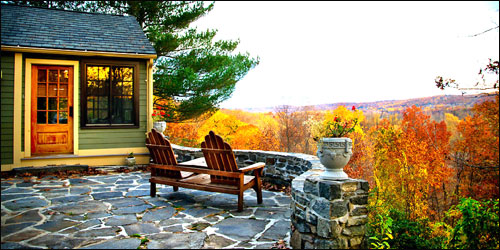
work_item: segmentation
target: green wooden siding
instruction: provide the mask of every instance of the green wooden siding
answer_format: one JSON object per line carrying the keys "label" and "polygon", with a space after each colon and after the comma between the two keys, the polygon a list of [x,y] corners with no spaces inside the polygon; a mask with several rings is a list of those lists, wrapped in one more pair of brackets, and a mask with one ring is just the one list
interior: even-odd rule
{"label": "green wooden siding", "polygon": [[129,129],[79,129],[79,149],[83,150],[87,149],[123,148],[134,147],[145,147],[145,135],[147,128],[146,124],[147,112],[147,70],[145,61],[141,61],[139,65],[139,90],[140,94],[139,101],[139,128]]}
{"label": "green wooden siding", "polygon": [[[139,90],[140,94],[139,105],[139,128],[123,129],[80,129],[80,123],[73,125],[78,126],[79,140],[79,149],[83,150],[88,149],[124,148],[135,147],[145,147],[145,135],[147,128],[146,120],[147,116],[147,75],[146,60],[139,60]],[[25,54],[23,57],[23,83],[24,81],[24,72],[25,58],[47,59],[64,60],[75,60],[80,61],[80,68],[81,66],[83,57],[60,55],[36,54]],[[23,98],[22,108],[22,150],[24,150],[24,100]],[[74,105],[78,105],[81,112],[82,108],[80,106],[80,97],[74,97]],[[104,60],[120,60],[120,58],[101,58]],[[75,83],[75,87],[79,88],[81,94],[81,87],[80,83]],[[23,85],[23,95],[24,93],[24,83]]]}
{"label": "green wooden siding", "polygon": [[14,105],[14,53],[1,52],[1,74],[0,97],[0,112],[1,110],[0,119],[1,145],[0,150],[1,164],[13,164],[13,127]]}

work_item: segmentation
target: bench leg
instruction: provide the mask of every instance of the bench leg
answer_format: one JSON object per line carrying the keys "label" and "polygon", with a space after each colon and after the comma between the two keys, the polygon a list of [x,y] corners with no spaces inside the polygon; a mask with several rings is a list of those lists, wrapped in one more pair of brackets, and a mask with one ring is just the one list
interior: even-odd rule
{"label": "bench leg", "polygon": [[155,197],[156,195],[156,183],[152,182],[151,181],[150,191],[150,195],[151,197]]}
{"label": "bench leg", "polygon": [[243,193],[241,190],[238,195],[238,210],[236,211],[241,212],[243,211]]}
{"label": "bench leg", "polygon": [[255,191],[257,195],[257,200],[258,204],[262,204],[263,201],[262,196],[262,189],[261,187],[262,181],[258,172],[257,172],[255,180],[255,183],[253,188]]}
{"label": "bench leg", "polygon": [[178,191],[179,187],[177,186],[173,186],[173,191],[176,192]]}
{"label": "bench leg", "polygon": [[257,200],[258,204],[262,204],[263,201],[262,194],[261,186],[260,185],[256,185],[254,188],[255,191],[257,195]]}

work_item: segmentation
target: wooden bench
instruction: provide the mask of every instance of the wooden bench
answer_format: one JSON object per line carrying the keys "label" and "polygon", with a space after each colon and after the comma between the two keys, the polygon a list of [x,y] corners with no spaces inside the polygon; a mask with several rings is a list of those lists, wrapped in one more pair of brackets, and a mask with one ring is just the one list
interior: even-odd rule
{"label": "wooden bench", "polygon": [[[234,154],[229,144],[223,141],[221,137],[210,131],[209,135],[205,136],[205,140],[202,144],[202,151],[204,155],[204,159],[198,159],[184,163],[177,163],[171,146],[167,139],[153,129],[148,135],[146,146],[148,147],[153,163],[150,164],[151,168],[151,195],[153,198],[156,194],[156,184],[172,185],[175,192],[180,187],[207,191],[225,193],[238,195],[238,211],[243,211],[243,192],[251,187],[256,191],[258,204],[262,203],[261,179],[262,171],[265,165],[264,163],[258,163],[242,168],[238,168]],[[253,170],[254,176],[244,175]]]}

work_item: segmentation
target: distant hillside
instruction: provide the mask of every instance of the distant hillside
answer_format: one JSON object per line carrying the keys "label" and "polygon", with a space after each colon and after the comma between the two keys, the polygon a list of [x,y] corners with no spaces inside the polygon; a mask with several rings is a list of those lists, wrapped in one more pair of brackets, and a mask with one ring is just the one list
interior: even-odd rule
{"label": "distant hillside", "polygon": [[[494,100],[494,95],[442,95],[440,96],[436,96],[403,100],[388,100],[372,102],[362,102],[358,103],[354,102],[345,102],[326,104],[315,105],[311,107],[317,110],[332,110],[340,106],[350,107],[354,106],[358,109],[363,110],[364,113],[370,113],[375,112],[389,115],[392,114],[398,114],[406,108],[415,105],[426,111],[430,112],[434,119],[441,120],[445,112],[451,113],[461,118],[465,117],[470,111],[474,104],[483,102],[487,100]],[[274,111],[275,107],[270,107],[266,108],[252,108],[244,109],[245,111],[254,112],[270,112]]]}

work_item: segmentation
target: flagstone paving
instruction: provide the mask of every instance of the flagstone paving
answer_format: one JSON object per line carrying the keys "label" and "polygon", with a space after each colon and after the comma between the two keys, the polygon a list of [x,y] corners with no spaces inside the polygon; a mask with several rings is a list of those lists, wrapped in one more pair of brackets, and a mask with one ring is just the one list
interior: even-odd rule
{"label": "flagstone paving", "polygon": [[258,204],[254,190],[247,190],[244,195],[245,206],[243,212],[237,212],[237,196],[182,188],[176,193],[170,186],[158,185],[157,197],[149,197],[149,172],[135,172],[88,176],[80,176],[76,178],[60,179],[50,175],[40,179],[33,177],[27,181],[21,178],[1,179],[1,249],[35,249],[58,248],[107,249],[150,249],[173,248],[195,249],[206,248],[228,248],[257,249],[270,248],[279,240],[284,240],[289,248],[290,232],[290,197],[282,193],[263,190],[263,204]]}

